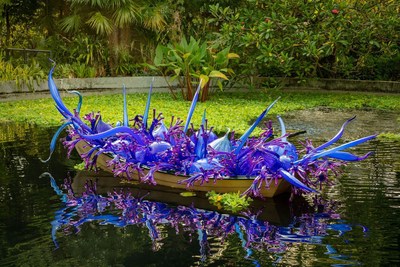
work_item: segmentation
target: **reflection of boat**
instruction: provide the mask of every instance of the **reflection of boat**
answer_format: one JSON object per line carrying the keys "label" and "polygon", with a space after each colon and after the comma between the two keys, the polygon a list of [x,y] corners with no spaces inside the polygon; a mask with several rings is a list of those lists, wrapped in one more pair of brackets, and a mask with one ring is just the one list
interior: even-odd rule
{"label": "reflection of boat", "polygon": [[[162,202],[174,205],[180,205],[190,207],[194,207],[207,210],[217,210],[217,206],[211,205],[206,197],[204,192],[201,191],[189,196],[183,196],[181,189],[173,188],[161,185],[155,186],[145,184],[134,181],[127,181],[119,179],[102,170],[97,172],[82,170],[84,171],[78,171],[72,180],[72,190],[80,196],[85,190],[85,184],[89,181],[96,181],[96,192],[100,194],[105,194],[119,188],[124,189],[128,189],[135,196],[144,196],[148,200]],[[258,211],[258,218],[268,221],[276,225],[288,225],[291,219],[291,214],[290,207],[288,204],[288,197],[284,194],[280,197],[264,199],[265,200],[254,199],[251,203],[251,208]]]}
{"label": "reflection of boat", "polygon": [[[176,235],[191,236],[196,236],[199,243],[201,261],[218,259],[221,255],[217,255],[210,248],[210,242],[220,241],[225,244],[220,247],[227,250],[236,242],[228,236],[237,236],[245,252],[245,259],[250,260],[255,266],[260,266],[255,251],[265,251],[278,261],[282,258],[288,249],[302,243],[306,243],[326,247],[327,252],[325,254],[337,263],[356,263],[340,255],[331,245],[326,243],[329,239],[323,238],[331,232],[340,236],[353,229],[350,225],[345,224],[343,220],[337,221],[335,211],[328,203],[317,213],[313,212],[303,213],[290,219],[290,224],[283,226],[277,226],[269,221],[260,219],[257,213],[247,212],[242,215],[232,215],[189,206],[180,205],[176,206],[157,201],[149,200],[153,192],[145,196],[136,197],[132,191],[114,189],[106,195],[99,194],[98,190],[104,190],[113,184],[104,185],[86,182],[84,171],[75,177],[72,185],[67,179],[63,187],[67,190],[67,194],[59,189],[54,179],[50,176],[52,186],[63,202],[62,207],[56,212],[56,216],[52,223],[52,237],[57,247],[57,233],[68,234],[91,230],[83,225],[87,224],[100,226],[112,225],[119,228],[134,226],[147,230],[150,239],[154,250],[162,249],[163,245],[172,236],[163,234],[171,228]],[[99,181],[107,182],[108,178],[104,179],[104,173],[100,173]],[[73,191],[82,187],[82,186],[85,182],[84,190],[81,194]]]}
{"label": "reflection of boat", "polygon": [[[179,182],[190,177],[176,175],[165,172],[154,172],[154,178],[157,184],[158,185],[181,189],[207,192],[212,190],[218,193],[239,192],[243,193],[250,187],[254,181],[254,179],[246,178],[244,175],[243,178],[234,177],[215,180],[215,182],[211,182],[200,184],[200,181],[195,182],[189,189],[186,184],[181,183]],[[291,188],[290,183],[283,179],[279,179],[270,184],[269,188],[264,187],[260,188],[260,193],[265,197],[271,198],[286,192],[290,191]],[[113,174],[112,168],[109,163],[113,158],[107,154],[98,154],[96,161],[96,167]],[[82,140],[76,144],[75,148],[81,156],[86,154],[93,148],[84,141]],[[129,177],[139,182],[138,174],[132,172]],[[97,153],[92,152],[92,156]]]}

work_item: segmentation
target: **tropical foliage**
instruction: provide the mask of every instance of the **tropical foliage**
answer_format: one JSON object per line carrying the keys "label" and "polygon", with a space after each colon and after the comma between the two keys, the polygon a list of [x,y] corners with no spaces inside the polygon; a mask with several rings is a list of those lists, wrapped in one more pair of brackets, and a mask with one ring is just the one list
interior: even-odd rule
{"label": "tropical foliage", "polygon": [[200,98],[203,103],[208,97],[208,93],[211,81],[211,78],[218,78],[217,83],[219,88],[222,89],[222,84],[221,80],[228,80],[227,76],[234,73],[232,69],[228,68],[229,59],[239,58],[238,54],[231,53],[229,47],[217,52],[205,42],[202,42],[191,37],[189,42],[183,37],[180,43],[169,44],[166,46],[158,45],[156,49],[156,54],[154,60],[154,67],[161,72],[164,77],[171,77],[170,81],[177,79],[182,92],[183,98],[187,100],[192,100],[194,95],[195,87],[200,79],[202,89]]}
{"label": "tropical foliage", "polygon": [[22,89],[23,86],[25,86],[30,90],[34,90],[35,86],[44,80],[46,76],[46,74],[39,65],[36,61],[31,62],[30,66],[23,64],[16,64],[15,62],[2,60],[2,56],[0,54],[0,81],[8,81],[15,80],[16,86],[17,84],[18,89]]}
{"label": "tropical foliage", "polygon": [[210,15],[207,21],[209,25],[217,30],[210,32],[208,38],[222,46],[230,46],[240,52],[241,60],[239,64],[240,73],[246,76],[258,76],[321,77],[368,79],[400,79],[399,72],[399,53],[400,37],[399,30],[400,20],[398,15],[400,8],[398,1],[304,1],[291,0],[287,1],[244,1],[241,8],[222,7],[218,4],[210,6]]}

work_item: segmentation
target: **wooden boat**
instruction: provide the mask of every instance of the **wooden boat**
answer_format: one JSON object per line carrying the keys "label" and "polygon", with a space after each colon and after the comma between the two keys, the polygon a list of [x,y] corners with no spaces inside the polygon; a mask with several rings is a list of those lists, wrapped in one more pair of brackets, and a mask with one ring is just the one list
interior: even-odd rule
{"label": "wooden boat", "polygon": [[[240,177],[229,177],[219,180],[214,181],[214,180],[207,183],[203,183],[201,186],[199,182],[195,182],[194,186],[188,187],[184,184],[178,182],[189,177],[186,176],[182,176],[160,171],[154,174],[155,180],[158,185],[190,191],[204,191],[202,192],[214,191],[217,193],[221,193],[238,192],[243,193],[251,186],[253,179],[244,176]],[[278,179],[278,183],[271,183],[270,187],[268,188],[263,187],[260,192],[263,197],[271,198],[290,191],[291,187],[290,183],[283,179]],[[108,161],[112,160],[112,156],[107,154],[100,154],[96,161],[96,166],[102,170],[112,173],[112,169],[107,165]],[[81,156],[90,151],[92,147],[85,141],[82,140],[77,143],[75,147],[77,151]],[[132,174],[131,178],[135,180],[139,180],[137,174]],[[91,155],[97,154],[95,152]]]}
{"label": "wooden boat", "polygon": [[[369,157],[370,152],[360,157],[347,152],[341,151],[373,139],[376,135],[367,136],[332,148],[333,144],[340,139],[347,124],[356,117],[351,118],[344,123],[338,133],[329,141],[315,148],[307,141],[305,146],[306,154],[300,157],[295,146],[287,141],[286,127],[282,119],[278,117],[281,128],[281,137],[274,138],[273,129],[270,123],[259,137],[249,141],[249,137],[279,99],[275,100],[261,113],[250,127],[237,139],[229,131],[222,137],[218,138],[207,125],[206,112],[204,111],[201,124],[196,133],[191,121],[201,88],[200,83],[195,93],[184,126],[182,120],[172,118],[170,129],[165,126],[162,113],[156,115],[154,110],[152,123],[148,125],[152,86],[150,88],[144,113],[135,117],[133,128],[129,127],[125,87],[123,91],[124,107],[123,123],[117,123],[115,127],[102,121],[100,114],[91,113],[82,118],[88,122],[82,121],[80,115],[82,97],[78,92],[74,91],[79,97],[77,108],[72,112],[65,106],[52,77],[55,64],[49,73],[48,81],[49,89],[58,110],[66,120],[55,133],[50,144],[50,157],[42,162],[47,162],[53,153],[58,136],[64,129],[72,125],[80,139],[78,143],[72,142],[70,146],[74,145],[83,159],[87,154],[93,157],[84,159],[102,170],[112,173],[115,171],[140,182],[141,177],[134,173],[129,173],[131,165],[118,164],[110,167],[108,163],[116,158],[111,154],[97,153],[96,148],[91,146],[89,140],[94,140],[100,150],[127,156],[130,161],[131,153],[136,152],[134,157],[147,164],[160,164],[152,169],[142,165],[140,167],[140,175],[148,173],[144,178],[155,184],[183,190],[224,193],[233,192],[245,193],[254,196],[274,197],[289,191],[292,187],[297,188],[296,192],[318,193],[313,187],[316,181],[320,184],[327,180],[328,172],[336,174],[335,168],[340,167],[343,163],[331,164],[329,158],[344,162],[349,161],[359,161]],[[192,176],[178,176],[173,172],[155,171],[157,167],[165,169],[165,165],[174,170],[192,174]],[[244,176],[226,177],[216,180],[212,177],[221,177],[224,173],[245,174],[252,175],[254,179]],[[299,166],[306,175],[299,174]],[[138,151],[132,151],[132,147],[138,147]],[[193,128],[189,134],[189,125]],[[184,181],[189,181],[190,188]],[[204,179],[212,180],[204,183]],[[170,155],[162,156],[163,152]],[[270,183],[267,188],[264,183]],[[208,157],[211,152],[215,155]]]}

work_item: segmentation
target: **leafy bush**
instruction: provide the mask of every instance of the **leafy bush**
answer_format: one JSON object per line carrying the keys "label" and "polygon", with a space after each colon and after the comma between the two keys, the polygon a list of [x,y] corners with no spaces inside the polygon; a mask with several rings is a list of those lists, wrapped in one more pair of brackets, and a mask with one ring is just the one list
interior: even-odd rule
{"label": "leafy bush", "polygon": [[8,61],[4,61],[0,55],[0,81],[14,81],[19,89],[24,85],[33,92],[35,84],[39,85],[46,77],[46,73],[42,69],[37,62],[33,61],[29,64],[14,64]]}
{"label": "leafy bush", "polygon": [[208,11],[201,15],[207,17],[208,28],[214,30],[206,37],[221,47],[231,47],[238,51],[241,59],[239,63],[233,67],[237,73],[247,77],[255,76],[319,77],[365,79],[399,79],[397,65],[388,66],[399,63],[398,57],[400,49],[400,28],[399,5],[394,1],[380,1],[376,0],[368,1],[302,1],[292,0],[286,1],[248,0],[243,2],[239,7],[233,8],[229,6],[211,5]]}
{"label": "leafy bush", "polygon": [[91,78],[96,77],[96,69],[93,67],[80,63],[74,63],[72,64],[61,64],[57,70],[56,68],[56,77],[69,78]]}
{"label": "leafy bush", "polygon": [[189,42],[183,37],[180,43],[171,43],[167,45],[158,45],[156,49],[156,55],[154,59],[154,68],[160,71],[164,77],[171,75],[170,81],[177,79],[184,99],[188,100],[192,100],[195,90],[194,86],[201,80],[201,84],[202,90],[200,99],[203,103],[206,99],[207,101],[211,78],[218,78],[217,83],[220,89],[222,89],[221,79],[228,80],[227,75],[233,75],[233,70],[228,67],[230,59],[238,58],[238,55],[230,52],[230,47],[227,47],[217,52],[205,42],[202,42],[191,37]]}
{"label": "leafy bush", "polygon": [[[105,41],[98,37],[93,37],[89,35],[77,34],[69,39],[60,35],[55,35],[48,38],[46,46],[53,51],[53,59],[60,65],[65,65],[65,72],[66,76],[61,77],[78,77],[82,78],[87,77],[103,76],[107,75],[109,52]],[[83,70],[85,65],[89,70]]]}

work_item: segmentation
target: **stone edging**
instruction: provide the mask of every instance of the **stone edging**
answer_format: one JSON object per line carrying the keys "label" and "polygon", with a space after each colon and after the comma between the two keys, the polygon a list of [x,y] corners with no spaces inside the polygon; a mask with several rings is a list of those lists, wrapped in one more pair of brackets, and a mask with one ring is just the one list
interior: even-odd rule
{"label": "stone edging", "polygon": [[[337,79],[308,79],[303,81],[293,78],[277,78],[275,79],[283,89],[300,90],[326,90],[349,91],[374,92],[400,93],[400,82],[388,81],[351,80]],[[61,79],[55,79],[55,82],[60,91],[69,90],[77,90],[96,93],[101,92],[112,92],[116,90],[121,90],[124,84],[126,86],[128,93],[132,93],[147,92],[152,81],[152,77],[111,77],[89,78]],[[20,95],[33,94],[25,85],[18,89],[14,81],[0,82],[0,98],[6,98],[10,95],[16,96]],[[162,76],[154,77],[153,92],[169,92],[168,86],[165,80]],[[39,85],[35,85],[34,90],[34,94],[39,93],[44,93],[48,92],[47,82],[44,82]],[[244,86],[237,85],[228,90],[235,91],[245,91]],[[266,78],[256,78],[256,84],[261,84],[266,81]],[[175,81],[172,85],[175,89],[177,85]]]}
{"label": "stone edging", "polygon": [[290,78],[292,79],[282,78],[282,84],[283,88],[288,89],[304,89],[321,90],[344,91],[376,92],[393,93],[400,93],[400,82],[390,81],[383,81],[361,80],[334,79],[309,79],[304,81],[300,81],[300,79]]}

